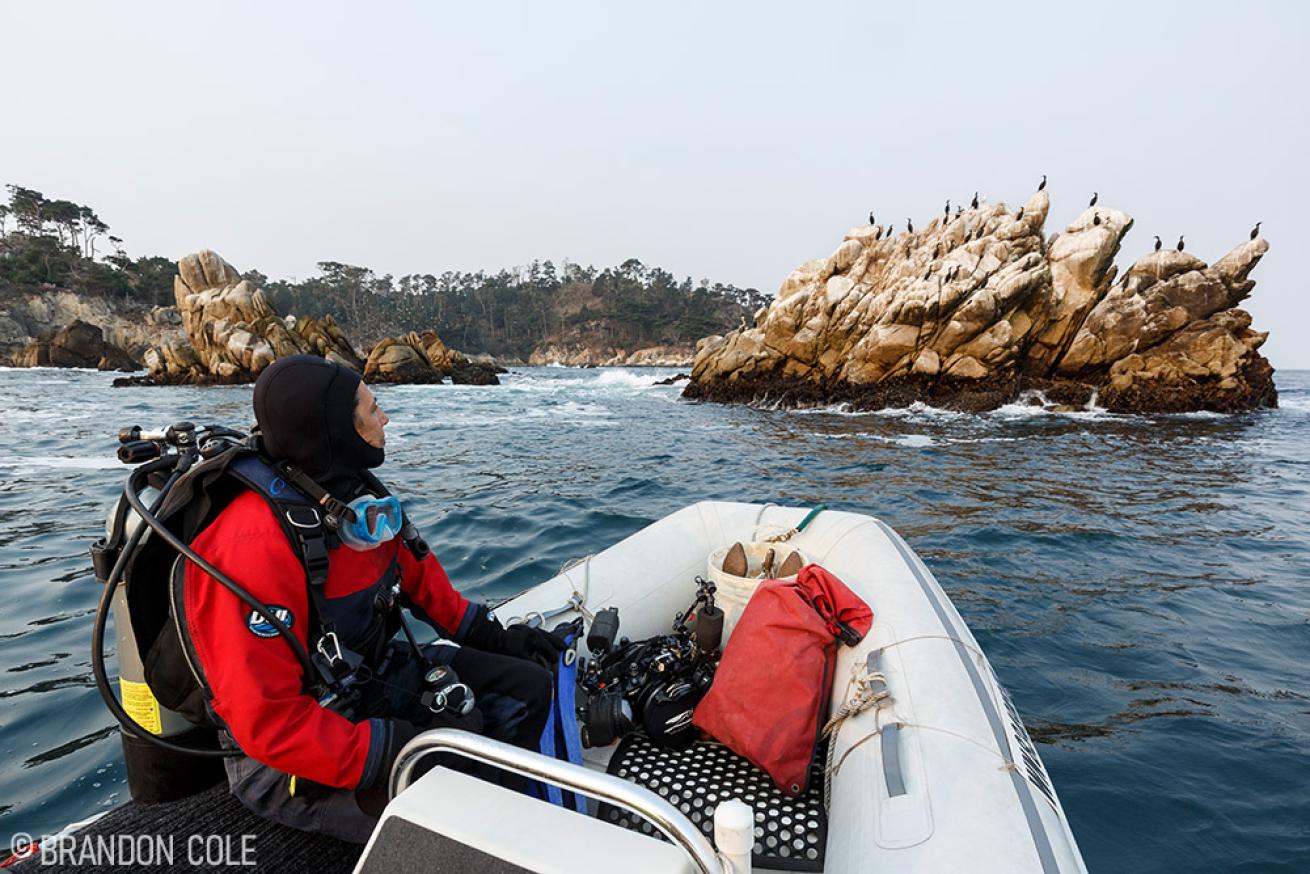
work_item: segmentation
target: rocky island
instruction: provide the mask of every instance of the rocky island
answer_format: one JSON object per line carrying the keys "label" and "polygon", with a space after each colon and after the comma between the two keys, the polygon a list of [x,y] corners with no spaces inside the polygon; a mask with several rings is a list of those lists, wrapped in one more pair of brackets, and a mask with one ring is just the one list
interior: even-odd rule
{"label": "rocky island", "polygon": [[1091,205],[1061,232],[1043,238],[1050,200],[1041,189],[1016,211],[998,202],[942,215],[921,228],[892,235],[879,223],[851,229],[833,255],[803,264],[786,277],[773,303],[755,312],[754,324],[700,341],[685,397],[719,402],[754,403],[796,407],[845,403],[859,410],[920,403],[980,412],[1022,399],[1072,407],[1095,406],[1122,412],[1238,411],[1278,405],[1271,364],[1257,351],[1268,335],[1251,329],[1251,316],[1237,306],[1255,287],[1249,275],[1269,246],[1257,233],[1210,266],[1178,245],[1156,247],[1122,272],[1113,263],[1134,220],[1121,210]]}
{"label": "rocky island", "polygon": [[147,376],[117,380],[115,384],[186,385],[252,383],[260,371],[278,358],[296,354],[315,354],[358,371],[371,381],[394,383],[440,383],[449,377],[454,383],[498,384],[495,365],[470,360],[461,353],[446,348],[434,331],[381,339],[363,359],[330,314],[321,318],[280,316],[261,289],[255,287],[222,258],[208,249],[180,259],[173,290],[186,336],[145,350],[143,357]]}

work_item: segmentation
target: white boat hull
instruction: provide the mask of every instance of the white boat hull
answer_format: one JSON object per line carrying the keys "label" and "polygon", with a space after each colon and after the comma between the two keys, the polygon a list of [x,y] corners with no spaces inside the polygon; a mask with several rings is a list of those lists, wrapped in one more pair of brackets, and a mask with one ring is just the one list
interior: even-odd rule
{"label": "white boat hull", "polygon": [[[826,510],[790,541],[841,579],[873,608],[874,625],[860,646],[841,647],[831,693],[834,708],[847,698],[851,676],[878,650],[877,667],[885,676],[891,698],[846,720],[837,735],[834,761],[841,764],[830,780],[831,804],[825,863],[828,872],[1077,872],[1086,871],[1067,820],[1036,752],[974,637],[930,572],[899,535],[875,517]],[[675,613],[686,608],[695,593],[695,577],[705,574],[707,554],[724,545],[784,531],[802,521],[807,509],[705,501],[678,511],[498,607],[501,619],[558,609],[575,591],[585,595],[588,610],[619,607],[622,634],[637,639],[668,631]],[[591,766],[604,767],[603,751],[588,751]],[[786,653],[778,654],[780,669],[786,669]]]}

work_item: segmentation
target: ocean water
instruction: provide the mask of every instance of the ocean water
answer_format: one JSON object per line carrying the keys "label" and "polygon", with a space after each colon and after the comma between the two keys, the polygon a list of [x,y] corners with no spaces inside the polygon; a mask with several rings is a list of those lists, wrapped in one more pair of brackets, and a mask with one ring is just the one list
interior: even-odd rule
{"label": "ocean water", "polygon": [[[477,599],[507,596],[554,574],[565,561],[603,548],[677,508],[704,498],[818,504],[878,515],[900,531],[931,567],[984,647],[1034,736],[1092,871],[1310,871],[1310,372],[1280,372],[1281,409],[1234,416],[1121,417],[1100,413],[1052,414],[1015,406],[977,417],[919,407],[866,415],[832,410],[781,412],[683,403],[678,388],[651,385],[673,371],[541,368],[516,371],[499,387],[381,387],[376,394],[392,418],[383,477],[402,495],[459,588]],[[109,375],[91,372],[0,370],[0,849],[14,832],[46,833],[127,800],[117,729],[94,689],[89,660],[90,628],[98,594],[86,554],[127,471],[113,459],[117,427],[189,420],[245,427],[252,421],[250,388],[111,389]]]}

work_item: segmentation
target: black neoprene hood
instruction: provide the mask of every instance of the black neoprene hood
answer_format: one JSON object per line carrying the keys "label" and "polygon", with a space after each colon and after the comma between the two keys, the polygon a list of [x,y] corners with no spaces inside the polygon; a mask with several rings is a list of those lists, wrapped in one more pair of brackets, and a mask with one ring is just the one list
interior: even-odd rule
{"label": "black neoprene hood", "polygon": [[296,355],[277,360],[261,372],[255,384],[254,411],[265,449],[272,457],[289,461],[317,480],[332,480],[381,465],[384,460],[384,450],[370,445],[359,434],[354,421],[357,388],[362,380],[355,372],[346,367],[312,355]]}

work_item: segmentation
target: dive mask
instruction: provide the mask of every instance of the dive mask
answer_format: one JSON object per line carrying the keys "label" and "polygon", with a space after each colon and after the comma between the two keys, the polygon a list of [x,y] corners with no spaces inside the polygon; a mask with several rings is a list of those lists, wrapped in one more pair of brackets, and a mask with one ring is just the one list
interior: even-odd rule
{"label": "dive mask", "polygon": [[354,515],[354,520],[343,519],[339,522],[337,533],[344,544],[358,551],[371,550],[396,537],[403,525],[402,507],[398,499],[393,496],[380,498],[365,494],[353,500],[347,505]]}

